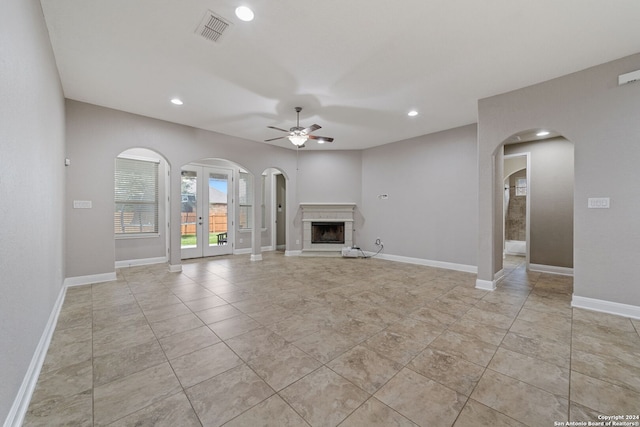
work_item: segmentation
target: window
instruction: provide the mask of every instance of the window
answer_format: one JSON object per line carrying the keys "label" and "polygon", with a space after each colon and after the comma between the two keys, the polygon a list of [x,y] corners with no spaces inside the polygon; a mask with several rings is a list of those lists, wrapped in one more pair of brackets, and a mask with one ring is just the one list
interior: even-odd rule
{"label": "window", "polygon": [[527,194],[527,179],[525,178],[517,178],[516,181],[515,196],[526,196]]}
{"label": "window", "polygon": [[247,230],[252,228],[253,224],[253,182],[249,174],[244,171],[239,171],[239,220],[239,230]]}
{"label": "window", "polygon": [[128,158],[117,157],[115,168],[115,200],[114,231],[117,236],[132,234],[158,233],[158,162]]}

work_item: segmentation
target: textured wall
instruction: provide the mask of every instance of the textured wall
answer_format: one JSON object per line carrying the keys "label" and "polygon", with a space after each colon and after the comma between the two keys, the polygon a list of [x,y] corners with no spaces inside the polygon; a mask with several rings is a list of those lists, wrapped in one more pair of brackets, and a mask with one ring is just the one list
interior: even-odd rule
{"label": "textured wall", "polygon": [[[462,127],[369,149],[363,152],[362,183],[362,211],[365,216],[363,230],[357,242],[368,250],[377,250],[373,243],[378,236],[384,241],[386,254],[472,266],[476,266],[477,219],[476,215],[477,197],[476,125]],[[388,195],[388,199],[379,199],[382,194]]]}
{"label": "textured wall", "polygon": [[[529,130],[542,128],[558,132],[573,143],[575,152],[575,174],[573,242],[574,295],[607,301],[640,306],[640,288],[637,284],[637,259],[640,254],[637,243],[640,239],[640,229],[637,225],[637,219],[640,214],[640,169],[637,164],[640,153],[640,121],[637,114],[640,109],[640,84],[636,83],[618,86],[618,75],[640,69],[640,53],[624,58],[539,84],[479,101],[478,163],[479,167],[479,226],[478,267],[480,280],[492,280],[501,256],[502,225],[494,220],[503,208],[502,201],[496,197],[496,189],[502,194],[502,180],[498,186],[494,176],[503,142],[512,135]],[[590,197],[610,197],[611,209],[588,209],[587,202]]]}
{"label": "textured wall", "polygon": [[40,5],[37,0],[5,0],[0,7],[0,92],[2,96],[0,107],[0,217],[2,224],[0,235],[0,269],[1,273],[0,320],[0,422],[6,418],[14,401],[61,289],[64,277],[64,208],[64,109],[63,96]]}

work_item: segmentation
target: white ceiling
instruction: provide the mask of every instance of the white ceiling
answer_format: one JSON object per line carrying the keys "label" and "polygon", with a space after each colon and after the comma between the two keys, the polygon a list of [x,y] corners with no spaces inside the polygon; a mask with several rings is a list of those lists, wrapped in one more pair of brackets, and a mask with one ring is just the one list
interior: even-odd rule
{"label": "white ceiling", "polygon": [[[161,0],[41,0],[64,90],[68,98],[257,141],[282,135],[268,125],[287,129],[296,124],[294,106],[302,106],[301,126],[322,125],[314,134],[336,138],[332,144],[306,143],[309,149],[362,149],[472,123],[477,121],[477,100],[574,72],[640,51],[640,1],[632,0]],[[207,9],[232,22],[219,43],[209,41],[194,33]],[[248,23],[235,18],[234,9],[243,3],[255,10],[255,20]],[[278,140],[271,144],[294,149],[287,140]],[[179,96],[185,103],[178,108],[168,101]],[[411,108],[420,111],[417,117],[406,116]]]}

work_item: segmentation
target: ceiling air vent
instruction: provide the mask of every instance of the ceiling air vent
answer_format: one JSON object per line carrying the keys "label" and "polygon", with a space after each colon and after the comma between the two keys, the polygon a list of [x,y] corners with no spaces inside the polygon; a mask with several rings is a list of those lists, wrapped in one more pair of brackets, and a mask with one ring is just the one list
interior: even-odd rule
{"label": "ceiling air vent", "polygon": [[230,22],[208,10],[204,16],[200,24],[194,32],[211,41],[216,42],[220,42],[223,35],[230,25]]}

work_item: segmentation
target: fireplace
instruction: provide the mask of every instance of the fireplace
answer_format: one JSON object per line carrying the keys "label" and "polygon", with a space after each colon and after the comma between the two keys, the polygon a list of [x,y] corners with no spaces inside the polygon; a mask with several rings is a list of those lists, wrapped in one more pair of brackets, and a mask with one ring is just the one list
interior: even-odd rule
{"label": "fireplace", "polygon": [[353,246],[354,226],[354,212],[356,207],[355,203],[300,203],[302,218],[302,254],[312,256],[340,256],[342,248],[346,246]]}
{"label": "fireplace", "polygon": [[311,227],[311,244],[345,244],[344,233],[345,222],[312,222]]}

